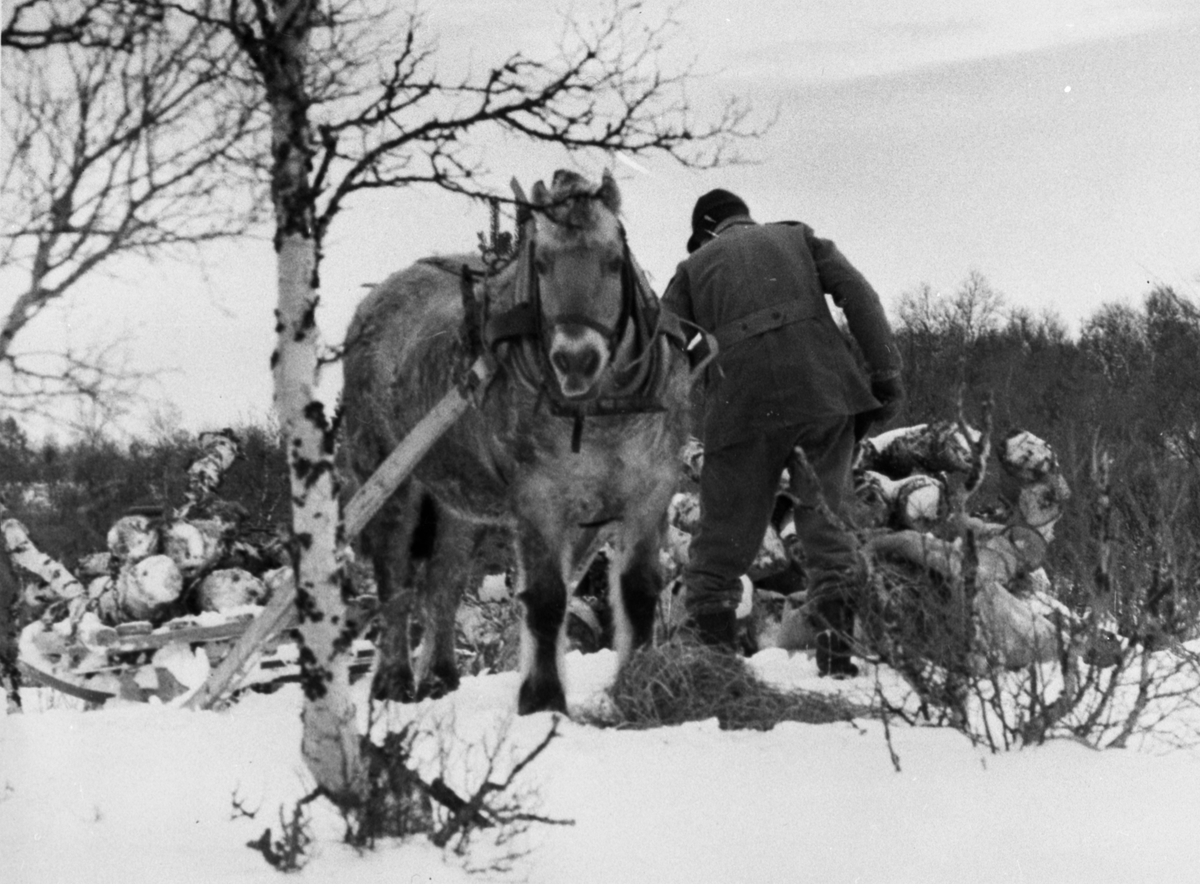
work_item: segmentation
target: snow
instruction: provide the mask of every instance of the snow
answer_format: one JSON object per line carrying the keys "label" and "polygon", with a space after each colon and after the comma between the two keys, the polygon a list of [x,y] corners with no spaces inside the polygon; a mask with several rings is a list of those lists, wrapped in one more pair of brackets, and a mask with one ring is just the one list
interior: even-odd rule
{"label": "snow", "polygon": [[[533,884],[651,882],[1119,882],[1187,882],[1200,880],[1200,747],[1099,751],[1065,739],[1004,754],[990,754],[951,730],[891,724],[891,743],[901,767],[894,769],[881,722],[863,719],[834,725],[780,724],[769,732],[721,731],[714,720],[643,731],[611,730],[564,719],[560,736],[522,775],[538,814],[575,820],[572,826],[535,826],[516,844],[523,855],[508,874],[470,874],[465,865],[487,866],[500,849],[481,837],[463,859],[420,838],[388,841],[361,853],[341,843],[342,822],[323,800],[310,805],[316,839],[309,863],[291,879],[305,883],[527,881]],[[126,704],[83,713],[61,694],[28,689],[25,714],[0,718],[0,878],[5,882],[276,882],[281,875],[245,845],[269,826],[278,837],[280,805],[289,807],[312,787],[299,754],[301,696],[288,684],[273,694],[248,694],[223,712],[196,712],[158,705]],[[415,746],[422,765],[442,765],[453,787],[478,774],[485,747],[504,741],[501,762],[528,752],[552,726],[550,714],[515,717],[516,674],[469,677],[451,698],[387,709],[391,727],[413,718],[433,733]],[[810,654],[772,650],[750,661],[771,682],[868,698],[876,686],[874,670],[840,684],[818,679]],[[569,699],[573,712],[597,708],[615,666],[612,653],[567,656]],[[233,798],[258,815],[253,819],[233,813]]]}

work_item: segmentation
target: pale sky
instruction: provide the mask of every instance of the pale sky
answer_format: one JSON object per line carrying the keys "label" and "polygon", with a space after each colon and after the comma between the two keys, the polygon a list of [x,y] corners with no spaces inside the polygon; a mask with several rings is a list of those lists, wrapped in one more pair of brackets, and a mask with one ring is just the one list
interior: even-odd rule
{"label": "pale sky", "polygon": [[[580,156],[503,141],[477,145],[500,183],[515,175],[527,186],[566,165],[595,176],[610,166],[621,184],[631,246],[661,291],[684,252],[692,204],[701,193],[718,185],[741,194],[759,221],[798,219],[837,242],[893,309],[899,296],[924,282],[948,293],[973,269],[985,275],[1010,305],[1057,311],[1073,327],[1105,302],[1135,302],[1160,281],[1200,299],[1200,5],[1193,0],[1044,0],[903,2],[899,0],[744,0],[739,4],[695,2],[680,12],[681,28],[671,53],[696,58],[707,74],[688,89],[700,111],[735,93],[779,120],[765,139],[744,148],[756,163],[697,173],[662,159]],[[264,417],[270,408],[274,264],[268,239],[221,246],[204,275],[195,266],[162,264],[98,282],[93,290],[30,330],[26,344],[68,335],[79,341],[127,330],[134,365],[165,372],[147,394],[174,403],[185,426],[196,430]],[[336,221],[326,247],[320,325],[328,341],[339,341],[363,287],[429,253],[471,250],[488,219],[484,208],[438,192],[407,190],[360,200]],[[541,3],[442,1],[429,5],[429,24],[441,31],[439,59],[444,66],[487,64],[489,53],[549,44],[558,33]],[[139,412],[124,429],[136,433],[146,417]],[[327,385],[332,397],[341,378],[334,367]]]}

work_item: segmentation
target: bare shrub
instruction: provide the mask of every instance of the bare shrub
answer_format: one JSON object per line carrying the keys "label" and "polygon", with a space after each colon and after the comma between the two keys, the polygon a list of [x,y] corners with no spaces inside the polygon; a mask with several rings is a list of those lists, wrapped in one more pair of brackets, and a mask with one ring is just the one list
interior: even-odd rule
{"label": "bare shrub", "polygon": [[364,739],[362,749],[367,761],[368,771],[366,792],[361,803],[341,808],[347,827],[345,840],[353,846],[371,848],[381,837],[404,837],[412,834],[427,833],[433,829],[433,808],[428,785],[423,782],[411,765],[412,745],[417,733],[413,727],[405,727],[399,731],[388,733],[379,746]]}
{"label": "bare shrub", "polygon": [[313,793],[299,800],[293,806],[289,816],[281,805],[279,812],[279,837],[273,836],[271,828],[265,829],[259,839],[246,843],[248,847],[259,852],[270,865],[279,871],[287,873],[301,871],[311,858],[309,852],[313,839],[311,828],[311,819],[305,806],[316,798],[319,793]]}
{"label": "bare shrub", "polygon": [[[368,769],[367,787],[362,801],[337,805],[346,825],[345,841],[358,848],[372,849],[379,839],[424,835],[437,845],[485,871],[508,871],[525,853],[518,839],[534,824],[573,825],[573,821],[549,817],[539,813],[540,798],[537,783],[527,776],[528,769],[560,734],[557,715],[548,731],[532,749],[522,752],[511,741],[507,721],[492,733],[472,742],[460,734],[452,714],[441,718],[415,721],[385,735],[380,743],[364,739],[362,750]],[[486,831],[493,846],[476,854],[472,848],[480,832]]]}
{"label": "bare shrub", "polygon": [[[970,601],[974,591],[969,567],[958,580],[886,562],[879,563],[864,606],[867,643],[880,659],[897,669],[913,689],[912,703],[885,703],[885,712],[913,723],[920,721],[953,726],[994,752],[1066,737],[1100,748],[1121,748],[1136,742],[1151,746],[1200,744],[1200,655],[1185,644],[1200,635],[1200,537],[1195,530],[1200,507],[1200,483],[1186,461],[1162,462],[1132,454],[1118,461],[1097,451],[1091,467],[1091,482],[1079,490],[1088,503],[1088,531],[1057,558],[1052,593],[1064,606],[1056,616],[1058,639],[1048,661],[1010,670],[982,641]],[[973,541],[968,534],[962,539],[969,560]]]}
{"label": "bare shrub", "polygon": [[[539,813],[541,800],[537,784],[524,775],[527,769],[559,735],[560,716],[554,715],[550,729],[533,748],[523,754],[517,751],[509,737],[510,720],[504,723],[494,735],[469,743],[458,736],[452,720],[437,726],[438,764],[442,772],[430,784],[440,805],[436,810],[437,825],[430,838],[434,844],[448,849],[460,857],[468,857],[477,835],[486,829],[496,850],[485,851],[483,864],[470,863],[478,871],[508,872],[527,852],[519,839],[535,824],[564,826],[575,825],[573,820],[552,817]],[[465,771],[459,791],[467,797],[461,797],[447,783],[455,768]]]}
{"label": "bare shrub", "polygon": [[1184,645],[1200,633],[1200,545],[1195,528],[1200,508],[1200,482],[1186,463],[1141,458],[1117,463],[1106,454],[1097,454],[1093,464],[1090,541],[1084,550],[1073,550],[1058,591],[1078,617],[1062,624],[1063,643],[1056,663],[978,683],[979,700],[993,723],[992,729],[1006,743],[1038,743],[1055,736],[1069,735],[1101,748],[1125,748],[1133,739],[1194,744],[1200,741],[1200,715],[1190,714],[1200,711],[1200,655]]}

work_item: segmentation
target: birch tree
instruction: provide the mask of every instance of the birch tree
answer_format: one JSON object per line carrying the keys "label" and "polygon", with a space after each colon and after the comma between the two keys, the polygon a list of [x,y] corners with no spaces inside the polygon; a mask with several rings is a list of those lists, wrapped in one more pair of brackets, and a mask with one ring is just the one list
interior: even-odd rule
{"label": "birch tree", "polygon": [[231,4],[229,20],[235,37],[261,79],[270,114],[272,160],[270,170],[277,262],[277,343],[272,358],[276,408],[287,445],[293,501],[292,534],[300,625],[300,658],[304,695],[302,753],[319,786],[339,804],[354,804],[365,791],[365,771],[349,689],[349,646],[354,637],[341,591],[337,554],[339,516],[333,470],[334,431],[315,392],[321,354],[316,317],[319,243],[311,182],[312,156],[308,71],[311,33],[318,20],[317,0],[273,0],[256,4],[252,19],[239,19],[237,4]]}
{"label": "birch tree", "polygon": [[330,225],[349,197],[362,190],[426,184],[467,195],[489,195],[465,141],[500,131],[573,149],[596,148],[637,154],[658,151],[695,166],[721,163],[734,139],[756,135],[741,104],[730,102],[710,122],[695,121],[682,89],[688,72],[662,73],[655,64],[670,27],[632,26],[641,5],[618,0],[603,17],[590,23],[569,22],[556,55],[540,60],[516,52],[479,74],[448,80],[438,76],[433,43],[423,36],[424,18],[413,12],[397,20],[389,4],[311,0],[228,0],[197,4],[163,3],[163,9],[229,30],[248,63],[246,80],[264,100],[270,117],[269,171],[278,273],[276,348],[272,358],[276,406],[287,445],[293,500],[292,530],[300,625],[302,681],[305,693],[303,753],[322,791],[345,807],[363,800],[367,771],[349,692],[349,647],[354,635],[347,619],[338,562],[339,520],[333,463],[336,430],[315,392],[324,358],[317,322],[322,245]]}

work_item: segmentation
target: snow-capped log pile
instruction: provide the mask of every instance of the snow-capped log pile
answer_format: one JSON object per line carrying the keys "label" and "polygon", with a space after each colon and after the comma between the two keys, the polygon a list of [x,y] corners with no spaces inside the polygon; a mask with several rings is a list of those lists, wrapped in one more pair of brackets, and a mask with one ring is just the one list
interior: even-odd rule
{"label": "snow-capped log pile", "polygon": [[[134,656],[172,660],[171,688],[201,683],[208,670],[208,659],[197,659],[191,644],[228,639],[241,632],[277,587],[293,579],[291,567],[283,567],[282,545],[275,537],[263,545],[241,536],[239,512],[215,495],[223,476],[240,454],[240,446],[232,431],[201,434],[202,456],[190,466],[185,503],[175,511],[133,512],[120,518],[108,531],[106,550],[82,558],[74,572],[39,551],[20,522],[4,513],[0,528],[9,557],[22,577],[27,608],[37,617],[22,630],[19,646],[21,660],[38,673],[78,681],[77,676],[127,669]],[[88,679],[93,688],[144,699],[163,675],[145,671],[118,685],[99,677]]]}
{"label": "snow-capped log pile", "polygon": [[982,501],[984,515],[964,515],[953,496],[962,494],[961,477],[972,469],[972,443],[978,441],[977,431],[942,422],[901,429],[867,441],[860,459],[859,495],[882,516],[866,540],[865,549],[873,559],[905,562],[954,580],[961,578],[968,563],[962,540],[969,533],[975,543],[974,604],[975,622],[983,653],[990,659],[1012,668],[1057,658],[1069,638],[1060,631],[1073,615],[1050,594],[1051,583],[1042,563],[1070,492],[1051,446],[1026,430],[1011,432],[995,449],[1000,468],[996,501]]}
{"label": "snow-capped log pile", "polygon": [[[1045,441],[1026,431],[1013,432],[995,448],[1000,468],[997,499],[980,504],[987,516],[969,515],[964,521],[956,498],[974,464],[973,444],[981,437],[977,430],[944,420],[897,429],[862,441],[855,468],[855,502],[843,516],[854,526],[871,560],[903,561],[952,579],[961,576],[963,566],[962,537],[968,530],[975,537],[978,557],[976,611],[979,633],[991,655],[1006,665],[1017,666],[1057,655],[1060,645],[1056,620],[1067,611],[1049,595],[1050,582],[1041,564],[1070,492],[1052,449]],[[803,553],[795,538],[791,507],[794,464],[780,481],[779,502],[759,552],[746,577],[746,594],[739,612],[756,646],[802,647],[810,641],[803,608]],[[686,563],[690,537],[700,518],[696,492],[679,493],[671,505],[669,546],[664,560],[677,576]],[[703,451],[694,440],[684,452],[685,474],[695,481],[702,469]]]}

